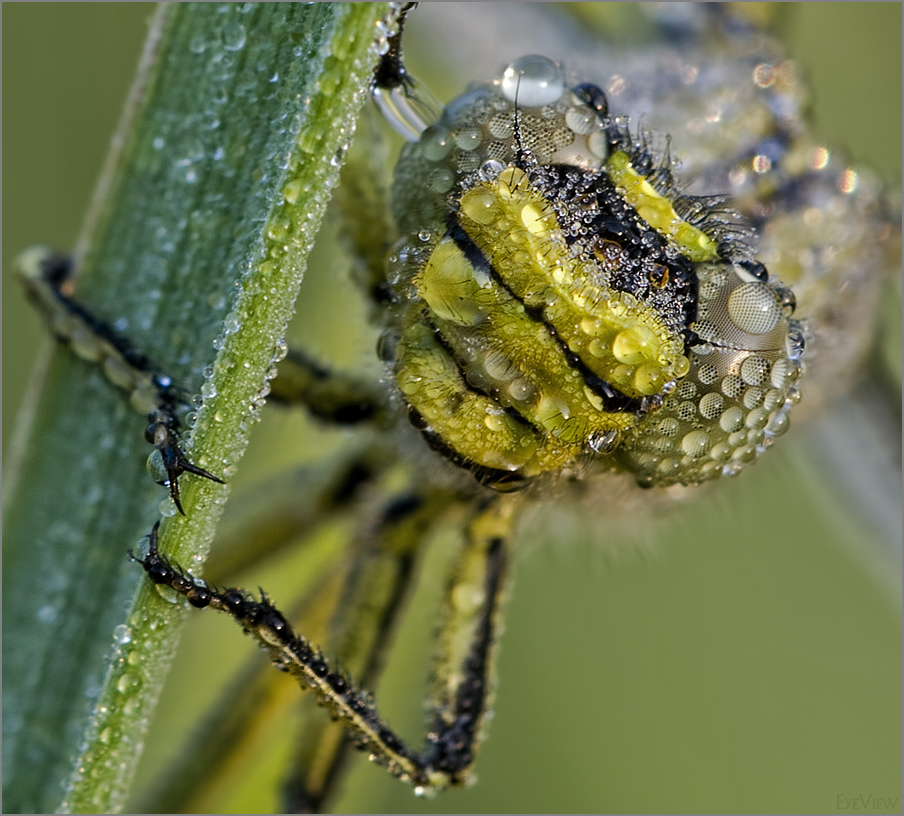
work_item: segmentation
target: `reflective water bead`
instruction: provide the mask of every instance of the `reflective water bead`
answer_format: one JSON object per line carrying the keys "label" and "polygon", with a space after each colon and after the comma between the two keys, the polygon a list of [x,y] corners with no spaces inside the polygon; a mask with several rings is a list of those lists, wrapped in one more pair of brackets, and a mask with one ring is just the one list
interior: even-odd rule
{"label": "reflective water bead", "polygon": [[765,334],[773,330],[782,316],[782,308],[774,291],[762,283],[746,283],[734,289],[728,299],[728,314],[734,324],[741,330],[750,334]]}
{"label": "reflective water bead", "polygon": [[508,100],[526,107],[540,107],[551,104],[558,100],[564,91],[564,77],[559,66],[549,58],[538,55],[529,55],[512,62],[504,71],[500,86],[503,94]]}

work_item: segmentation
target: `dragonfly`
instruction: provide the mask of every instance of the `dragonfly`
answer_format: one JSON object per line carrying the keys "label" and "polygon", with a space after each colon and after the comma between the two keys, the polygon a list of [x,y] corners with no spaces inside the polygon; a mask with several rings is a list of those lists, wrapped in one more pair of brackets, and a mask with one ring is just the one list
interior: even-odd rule
{"label": "dragonfly", "polygon": [[[557,630],[560,628],[564,630],[573,631],[575,626],[575,621],[584,619],[582,615],[573,616],[563,615],[560,619],[557,613],[553,623],[558,621]],[[591,643],[588,643],[588,631],[582,627],[579,627],[575,633],[579,639],[579,643],[576,648],[580,651],[586,650],[592,644],[596,642],[597,638],[595,632],[589,639]],[[561,689],[559,689],[553,684],[552,688],[549,687],[549,681],[546,682],[547,692],[558,698],[562,696]],[[523,671],[517,672],[515,676],[524,679],[530,675],[530,671],[521,670]],[[584,695],[580,709],[581,713],[587,710],[587,695]],[[550,746],[556,743],[544,740],[540,740],[538,744],[546,747],[547,751]],[[592,756],[591,753],[576,751],[576,755],[581,755],[585,757]],[[486,749],[491,750],[490,746],[492,746],[494,740],[492,737]],[[495,732],[499,726],[498,723],[494,723],[493,731]],[[564,558],[573,558],[573,555],[566,553]],[[524,724],[532,726],[533,718]],[[569,659],[563,656],[561,659],[567,664]],[[480,776],[485,778],[487,774],[481,770]],[[545,614],[551,615],[554,610],[547,610]],[[532,50],[526,43],[524,50]],[[534,557],[542,557],[537,553],[533,553]],[[516,590],[516,600],[520,591]],[[766,466],[764,465],[758,465],[758,468]],[[515,681],[511,681],[512,685],[515,685]],[[674,152],[678,153],[677,146]],[[699,509],[693,512],[700,513]],[[576,590],[571,590],[568,592],[576,592]],[[594,594],[591,589],[589,594]],[[565,618],[571,618],[571,620],[565,620]],[[510,630],[514,624],[510,624]],[[371,784],[379,784],[376,781]],[[469,792],[464,795],[470,795],[470,790]],[[581,70],[582,74],[587,72]],[[544,592],[541,591],[540,598]],[[503,682],[505,685],[505,680],[503,676]],[[527,564],[530,562],[526,560],[525,563]],[[474,789],[479,790],[480,786]],[[417,806],[422,806],[420,802]],[[610,610],[611,613],[616,610]],[[503,656],[506,654],[503,650]],[[482,780],[481,785],[485,782]],[[567,715],[563,715],[567,719]],[[731,489],[734,489],[733,484]],[[743,484],[741,481],[739,484]],[[529,568],[525,566],[524,568]]]}

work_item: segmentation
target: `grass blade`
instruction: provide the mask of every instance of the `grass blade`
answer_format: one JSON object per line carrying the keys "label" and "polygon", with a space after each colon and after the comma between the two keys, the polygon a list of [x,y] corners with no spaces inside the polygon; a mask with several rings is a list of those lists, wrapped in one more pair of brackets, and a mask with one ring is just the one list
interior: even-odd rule
{"label": "grass blade", "polygon": [[[376,59],[374,23],[388,12],[384,4],[316,4],[176,5],[163,6],[154,19],[139,75],[80,246],[77,296],[118,327],[190,393],[204,393],[192,434],[191,458],[229,478],[242,454],[277,347],[291,313],[306,258]],[[162,493],[150,483],[142,465],[141,420],[98,373],[62,349],[52,355],[30,417],[19,430],[21,454],[11,464],[16,476],[5,497],[4,532],[4,806],[7,811],[110,811],[120,807],[130,783],[148,721],[176,642],[182,608],[164,602],[125,555],[154,521]],[[183,499],[188,516],[169,518],[161,545],[189,568],[196,568],[209,543],[229,488],[186,479]]]}

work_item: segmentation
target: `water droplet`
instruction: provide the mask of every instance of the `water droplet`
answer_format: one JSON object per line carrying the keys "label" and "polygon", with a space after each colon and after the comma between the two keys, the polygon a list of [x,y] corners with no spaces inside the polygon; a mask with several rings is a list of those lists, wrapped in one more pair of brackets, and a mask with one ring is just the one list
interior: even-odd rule
{"label": "water droplet", "polygon": [[58,611],[53,605],[45,605],[38,610],[37,615],[38,620],[42,623],[52,623],[56,621],[58,615]]}
{"label": "water droplet", "polygon": [[244,46],[246,41],[247,35],[245,27],[241,23],[233,22],[228,24],[223,28],[222,38],[224,46],[228,51],[236,51],[241,50]]}
{"label": "water droplet", "polygon": [[[154,586],[161,598],[169,603],[174,604],[178,603],[181,596],[176,591],[169,587],[161,584],[155,584]],[[156,628],[153,624],[150,628],[154,629]]]}
{"label": "water droplet", "polygon": [[727,307],[730,319],[741,330],[751,334],[766,334],[775,328],[782,314],[781,306],[774,291],[765,284],[754,282],[744,284],[734,289],[729,297]]}
{"label": "water droplet", "polygon": [[551,104],[560,98],[564,91],[564,78],[560,67],[550,59],[537,55],[530,55],[521,58],[510,64],[504,71],[500,86],[503,94],[508,100],[527,107],[540,107]]}
{"label": "water droplet", "polygon": [[478,172],[481,179],[485,181],[494,181],[501,171],[505,169],[505,165],[502,161],[495,159],[490,159],[482,164]]}
{"label": "water droplet", "polygon": [[113,633],[114,642],[121,644],[125,644],[131,642],[131,632],[130,627],[124,624],[120,624],[114,628]]}
{"label": "water droplet", "polygon": [[148,457],[146,463],[146,469],[153,481],[160,483],[166,480],[167,476],[166,470],[163,464],[163,460],[160,451],[155,449]]}
{"label": "water droplet", "polygon": [[285,358],[288,353],[288,345],[285,339],[279,339],[276,343],[273,355],[271,359],[272,363],[277,363]]}

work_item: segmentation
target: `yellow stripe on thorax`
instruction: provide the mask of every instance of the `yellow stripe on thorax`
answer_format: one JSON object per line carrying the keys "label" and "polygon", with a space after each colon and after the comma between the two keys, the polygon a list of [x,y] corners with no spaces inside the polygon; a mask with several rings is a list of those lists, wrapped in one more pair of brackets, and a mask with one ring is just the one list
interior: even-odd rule
{"label": "yellow stripe on thorax", "polygon": [[717,258],[717,244],[705,233],[678,216],[670,200],[655,190],[646,178],[635,170],[627,154],[622,151],[616,151],[609,158],[606,168],[610,178],[630,205],[637,211],[638,215],[662,236],[674,242],[685,256],[696,263]]}
{"label": "yellow stripe on thorax", "polygon": [[[518,168],[508,168],[495,180],[467,190],[460,199],[459,224],[489,262],[492,271],[475,267],[451,236],[440,241],[413,281],[423,305],[408,311],[397,350],[396,379],[406,399],[449,447],[467,459],[490,468],[521,471],[526,477],[565,466],[584,452],[588,439],[610,431],[627,431],[637,420],[633,412],[607,410],[589,377],[603,380],[625,396],[636,399],[662,392],[665,384],[686,374],[688,363],[681,338],[671,332],[657,312],[629,294],[605,287],[583,267],[596,261],[574,259],[567,247],[551,205]],[[523,420],[508,414],[513,408]]]}

